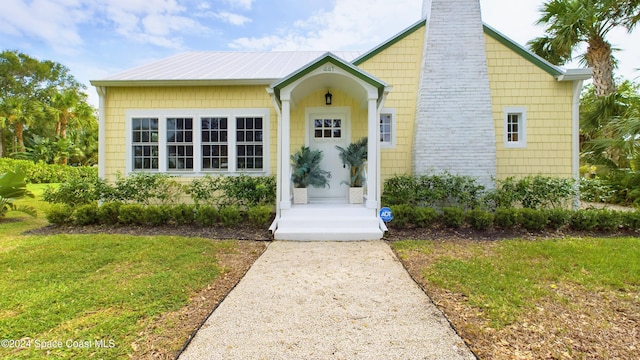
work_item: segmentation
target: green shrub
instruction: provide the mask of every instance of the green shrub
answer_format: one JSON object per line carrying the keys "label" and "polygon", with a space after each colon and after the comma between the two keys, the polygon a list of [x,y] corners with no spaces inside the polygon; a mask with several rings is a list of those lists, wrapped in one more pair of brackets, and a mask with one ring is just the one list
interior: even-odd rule
{"label": "green shrub", "polygon": [[195,219],[196,224],[203,227],[214,226],[217,222],[219,217],[219,213],[216,207],[205,205],[201,205],[196,208]]}
{"label": "green shrub", "polygon": [[221,185],[222,195],[222,206],[237,205],[243,208],[248,208],[252,206],[274,204],[276,199],[276,181],[274,176],[256,176],[241,175],[237,176],[229,176],[225,177]]}
{"label": "green shrub", "polygon": [[621,218],[620,221],[624,228],[635,231],[636,230],[640,230],[640,211],[636,210],[637,211],[625,211],[620,214]]}
{"label": "green shrub", "polygon": [[390,206],[393,215],[393,219],[391,224],[394,228],[401,229],[406,227],[409,223],[413,214],[413,209],[411,205],[405,204],[398,205],[394,205]]}
{"label": "green shrub", "polygon": [[416,205],[416,192],[417,186],[415,177],[408,175],[398,175],[387,179],[384,182],[382,197],[382,203],[390,207],[394,205]]}
{"label": "green shrub", "polygon": [[142,225],[146,222],[145,207],[140,204],[122,204],[119,209],[119,214],[118,218],[120,223],[127,225]]}
{"label": "green shrub", "polygon": [[501,228],[506,229],[513,228],[517,224],[518,216],[518,210],[514,208],[508,207],[498,207],[495,211],[494,219],[495,225]]}
{"label": "green shrub", "polygon": [[27,160],[19,160],[7,158],[0,158],[0,173],[17,170],[26,173],[25,181],[32,184],[49,183],[61,183],[72,177],[77,177],[98,178],[98,171],[97,167],[93,167],[83,166],[77,167],[65,165],[47,164],[41,162],[37,163]]}
{"label": "green shrub", "polygon": [[546,227],[548,220],[547,213],[545,210],[541,210],[529,208],[523,208],[518,210],[518,224],[523,228],[527,230],[534,231],[538,231],[543,229]]}
{"label": "green shrub", "polygon": [[443,223],[448,227],[453,228],[458,228],[462,226],[464,222],[465,218],[465,214],[464,210],[460,207],[445,207],[442,214],[441,218]]}
{"label": "green shrub", "polygon": [[220,206],[221,200],[221,193],[222,183],[224,180],[223,176],[212,177],[212,176],[208,174],[203,177],[193,179],[190,184],[186,186],[186,191],[191,197],[197,207],[204,206]]}
{"label": "green shrub", "polygon": [[548,221],[547,225],[551,228],[557,230],[567,225],[571,216],[572,212],[571,210],[563,209],[549,209],[547,212]]}
{"label": "green shrub", "polygon": [[528,176],[518,180],[512,177],[507,178],[498,182],[496,188],[487,195],[486,199],[496,207],[515,207],[520,206],[526,208],[536,209],[553,208],[560,208],[564,206],[576,196],[577,192],[574,180],[569,178],[561,178],[536,175],[537,176]]}
{"label": "green shrub", "polygon": [[197,205],[207,205],[220,207],[224,207],[230,205],[237,205],[244,208],[259,205],[270,205],[275,204],[276,194],[276,184],[275,177],[271,176],[250,176],[246,175],[232,176],[214,176],[207,175],[204,177],[195,179],[186,187],[186,191]]}
{"label": "green shrub", "polygon": [[170,218],[171,207],[167,205],[149,205],[145,207],[144,215],[145,223],[149,224],[153,226],[159,226],[166,225]]}
{"label": "green shrub", "polygon": [[457,206],[467,209],[473,208],[479,205],[484,195],[484,186],[478,184],[476,179],[470,176],[454,175],[446,172],[441,174],[414,176],[407,175],[395,176],[385,180],[382,197],[383,204],[389,205],[400,205],[404,204],[425,207],[432,207],[438,209],[448,206]]}
{"label": "green shrub", "polygon": [[253,206],[248,209],[247,213],[250,223],[254,225],[259,227],[267,225],[271,219],[272,215],[272,207],[264,205],[259,206]]}
{"label": "green shrub", "polygon": [[55,187],[48,186],[43,193],[43,199],[50,203],[60,203],[69,205],[74,207],[95,202],[102,198],[104,192],[108,191],[108,186],[105,181],[96,177],[70,177]]}
{"label": "green shrub", "polygon": [[597,210],[597,228],[601,230],[607,231],[611,231],[616,230],[620,227],[622,220],[619,212],[611,210],[606,209]]}
{"label": "green shrub", "polygon": [[194,223],[195,219],[195,206],[191,205],[183,204],[179,204],[172,207],[170,216],[177,225],[188,225]]}
{"label": "green shrub", "polygon": [[49,209],[46,214],[46,218],[51,224],[60,225],[70,224],[72,222],[73,210],[69,205],[63,204],[53,204]]}
{"label": "green shrub", "polygon": [[571,216],[569,222],[572,229],[580,231],[591,230],[598,226],[598,212],[594,210],[575,210]]}
{"label": "green shrub", "polygon": [[179,202],[181,196],[185,193],[183,187],[172,177],[166,174],[156,173],[134,173],[126,177],[117,174],[115,183],[111,191],[103,195],[104,200],[109,201],[131,202],[144,205],[159,204],[175,204]]}
{"label": "green shrub", "polygon": [[414,207],[413,210],[412,221],[417,227],[422,228],[427,228],[431,226],[436,222],[438,218],[438,214],[436,210],[432,208],[426,207]]}
{"label": "green shrub", "polygon": [[98,207],[97,212],[98,222],[101,224],[110,225],[114,225],[119,223],[119,214],[120,208],[122,204],[121,202],[105,202]]}
{"label": "green shrub", "polygon": [[478,230],[484,230],[489,229],[493,225],[494,219],[494,214],[485,210],[479,209],[473,209],[467,212],[467,220],[471,227]]}
{"label": "green shrub", "polygon": [[98,206],[96,202],[93,203],[82,205],[76,208],[73,218],[73,224],[76,225],[83,226],[96,224],[99,222],[98,213]]}
{"label": "green shrub", "polygon": [[238,225],[241,221],[241,214],[240,210],[237,206],[233,205],[222,207],[219,211],[219,215],[221,223],[225,226],[230,227]]}

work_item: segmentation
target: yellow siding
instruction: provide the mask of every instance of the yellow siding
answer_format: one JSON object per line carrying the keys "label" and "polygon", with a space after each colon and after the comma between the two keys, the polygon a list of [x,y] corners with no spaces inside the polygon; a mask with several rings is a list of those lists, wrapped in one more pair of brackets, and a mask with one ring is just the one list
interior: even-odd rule
{"label": "yellow siding", "polygon": [[265,90],[265,86],[221,86],[219,87],[108,87],[106,101],[106,121],[108,125],[106,131],[106,159],[100,159],[105,162],[106,178],[111,181],[115,179],[116,173],[126,174],[126,165],[126,114],[126,110],[181,109],[218,108],[270,108],[270,172],[275,175],[276,163],[277,117],[270,98]]}
{"label": "yellow siding", "polygon": [[[511,176],[519,177],[538,174],[552,176],[571,177],[572,170],[572,82],[558,82],[555,78],[489,36],[485,35],[493,112],[495,124],[497,151],[497,175],[499,180]],[[514,107],[526,107],[526,140],[527,144],[525,148],[505,148],[503,140],[504,129],[503,108]]]}
{"label": "yellow siding", "polygon": [[417,94],[420,71],[424,37],[424,27],[420,27],[415,31],[359,66],[359,67],[384,81],[393,87],[385,103],[385,108],[396,108],[396,148],[382,148],[381,153],[381,177],[382,181],[396,174],[410,174],[412,170],[412,153],[413,133]]}

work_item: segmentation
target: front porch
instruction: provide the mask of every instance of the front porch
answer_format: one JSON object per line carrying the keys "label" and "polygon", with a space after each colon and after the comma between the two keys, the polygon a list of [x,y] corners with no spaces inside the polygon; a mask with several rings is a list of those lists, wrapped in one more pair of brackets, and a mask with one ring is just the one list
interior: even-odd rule
{"label": "front porch", "polygon": [[317,198],[310,200],[308,204],[294,205],[287,209],[282,209],[277,223],[274,228],[270,229],[274,235],[274,240],[321,241],[329,240],[338,241],[380,240],[387,229],[384,223],[379,218],[376,209],[368,208],[362,204],[352,204]]}
{"label": "front porch", "polygon": [[[277,181],[276,218],[270,228],[276,240],[376,240],[382,238],[386,228],[378,215],[380,203],[380,112],[391,87],[332,54],[328,53],[271,86],[267,91],[271,96],[278,118]],[[290,157],[301,145],[323,152],[321,168],[332,174],[329,184],[324,188],[308,188],[310,203],[305,205],[292,204],[293,193],[292,172]],[[359,138],[368,138],[366,157],[367,169],[364,204],[348,204],[346,198],[350,177],[349,171],[338,158],[337,146],[344,148]],[[332,103],[329,91],[334,93]],[[324,99],[327,92],[329,100]]]}

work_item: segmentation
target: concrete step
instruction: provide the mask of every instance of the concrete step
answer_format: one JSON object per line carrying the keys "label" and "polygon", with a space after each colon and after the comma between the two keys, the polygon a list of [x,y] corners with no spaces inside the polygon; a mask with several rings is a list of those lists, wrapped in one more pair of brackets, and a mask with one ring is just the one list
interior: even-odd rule
{"label": "concrete step", "polygon": [[313,228],[314,227],[300,228],[287,227],[283,228],[278,228],[274,235],[274,240],[308,241],[355,241],[378,240],[382,238],[383,232],[378,228],[368,227],[370,228],[341,228],[341,229],[321,227]]}

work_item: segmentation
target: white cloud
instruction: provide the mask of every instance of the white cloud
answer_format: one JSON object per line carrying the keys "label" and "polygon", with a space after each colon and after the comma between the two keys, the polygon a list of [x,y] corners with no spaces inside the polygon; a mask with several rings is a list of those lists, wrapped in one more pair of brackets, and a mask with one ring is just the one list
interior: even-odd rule
{"label": "white cloud", "polygon": [[223,0],[223,2],[233,7],[242,9],[247,10],[251,10],[252,6],[252,4],[254,0]]}
{"label": "white cloud", "polygon": [[82,45],[83,41],[77,30],[78,23],[84,21],[89,17],[81,9],[80,4],[76,1],[58,1],[36,0],[29,3],[19,0],[4,0],[0,14],[1,32],[15,36],[19,36],[27,38],[41,40],[48,43],[54,48],[63,51]]}
{"label": "white cloud", "polygon": [[273,34],[269,34],[262,37],[245,37],[234,40],[229,46],[236,49],[271,50],[365,50],[376,45],[420,19],[422,2],[418,0],[396,0],[391,7],[388,0],[371,0],[367,2],[365,12],[361,0],[336,0],[334,8],[329,11],[320,11],[306,19],[295,22],[292,27],[279,29]]}
{"label": "white cloud", "polygon": [[253,21],[249,18],[242,15],[232,13],[224,11],[222,11],[215,13],[210,13],[210,15],[230,24],[240,26]]}

